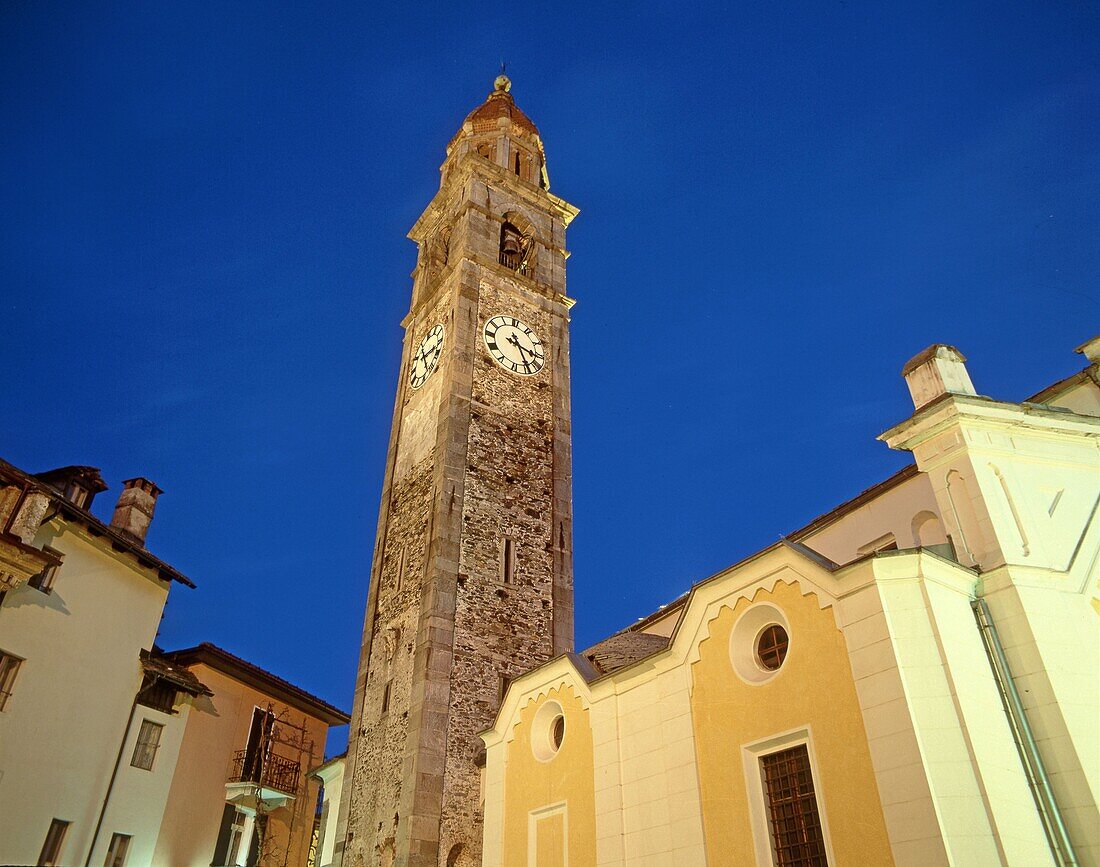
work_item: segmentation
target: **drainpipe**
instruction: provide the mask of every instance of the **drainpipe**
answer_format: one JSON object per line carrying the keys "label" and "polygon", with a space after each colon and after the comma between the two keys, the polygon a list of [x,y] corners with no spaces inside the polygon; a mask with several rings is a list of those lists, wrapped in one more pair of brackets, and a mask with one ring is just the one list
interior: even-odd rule
{"label": "drainpipe", "polygon": [[983,642],[1002,701],[1055,862],[1062,867],[1077,867],[1078,861],[1051,788],[1049,780],[1009,667],[999,635],[984,599],[975,599],[971,603]]}
{"label": "drainpipe", "polygon": [[105,816],[110,798],[120,765],[131,728],[138,700],[143,692],[157,682],[155,679],[146,687],[139,689],[135,696],[130,709],[128,719],[116,758],[110,779],[106,790],[92,838],[87,857],[84,863],[84,867],[90,867],[92,859]]}

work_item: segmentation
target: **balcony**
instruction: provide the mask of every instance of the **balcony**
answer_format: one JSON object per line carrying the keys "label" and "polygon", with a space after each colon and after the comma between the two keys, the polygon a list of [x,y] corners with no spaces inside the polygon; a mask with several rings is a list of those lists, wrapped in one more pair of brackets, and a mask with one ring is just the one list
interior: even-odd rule
{"label": "balcony", "polygon": [[266,810],[284,806],[294,800],[298,790],[300,779],[300,763],[269,752],[265,757],[260,751],[241,750],[234,753],[226,785],[226,800],[238,806],[254,810],[261,806]]}

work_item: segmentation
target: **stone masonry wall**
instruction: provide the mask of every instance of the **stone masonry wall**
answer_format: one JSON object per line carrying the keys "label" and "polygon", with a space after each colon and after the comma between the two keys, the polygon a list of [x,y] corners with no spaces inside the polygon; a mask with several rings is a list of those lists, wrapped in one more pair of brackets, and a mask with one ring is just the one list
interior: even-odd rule
{"label": "stone masonry wall", "polygon": [[[487,272],[479,283],[478,326],[499,313],[517,317],[530,326],[544,343],[548,364],[535,376],[519,377],[503,369],[488,355],[478,330],[474,362],[453,657],[440,857],[459,851],[480,864],[481,836],[480,772],[476,760],[482,749],[478,733],[491,726],[501,698],[502,678],[511,679],[553,656],[554,555],[553,468],[554,410],[554,331],[547,303],[514,280]],[[510,585],[501,581],[502,542],[506,536],[515,543],[514,576]]]}

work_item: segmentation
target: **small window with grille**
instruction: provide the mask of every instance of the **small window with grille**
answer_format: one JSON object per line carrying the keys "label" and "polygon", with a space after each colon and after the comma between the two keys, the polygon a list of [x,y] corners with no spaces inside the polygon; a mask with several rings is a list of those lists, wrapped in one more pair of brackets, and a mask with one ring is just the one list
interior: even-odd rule
{"label": "small window with grille", "polygon": [[156,755],[160,745],[161,736],[164,726],[148,720],[143,720],[138,736],[131,762],[132,767],[152,771]]}
{"label": "small window with grille", "polygon": [[791,748],[760,757],[774,860],[777,867],[827,867],[826,851],[807,747],[802,744]]}

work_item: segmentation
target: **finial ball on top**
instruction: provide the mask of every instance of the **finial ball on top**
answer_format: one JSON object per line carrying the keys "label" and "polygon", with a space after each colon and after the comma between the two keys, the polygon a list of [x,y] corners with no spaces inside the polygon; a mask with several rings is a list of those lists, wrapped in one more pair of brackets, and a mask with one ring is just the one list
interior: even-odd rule
{"label": "finial ball on top", "polygon": [[494,91],[509,92],[511,87],[511,80],[505,75],[502,74],[497,76],[494,82]]}

